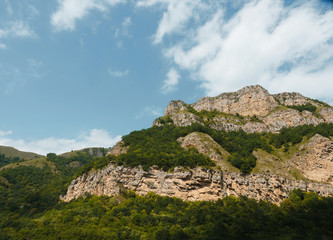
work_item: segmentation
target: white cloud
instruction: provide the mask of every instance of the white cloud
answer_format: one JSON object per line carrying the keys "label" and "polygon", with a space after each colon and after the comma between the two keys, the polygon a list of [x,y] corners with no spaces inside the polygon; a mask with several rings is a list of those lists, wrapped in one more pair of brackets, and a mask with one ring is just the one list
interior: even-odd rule
{"label": "white cloud", "polygon": [[84,17],[89,14],[90,11],[94,10],[102,12],[106,11],[108,8],[117,4],[125,2],[125,0],[58,0],[59,5],[58,9],[51,17],[51,23],[57,32],[58,31],[67,30],[71,31],[75,29],[76,20],[80,20]]}
{"label": "white cloud", "polygon": [[114,70],[110,68],[108,70],[109,73],[112,77],[121,78],[129,74],[129,70],[120,71],[118,70]]}
{"label": "white cloud", "polygon": [[124,37],[131,38],[131,33],[130,35],[129,29],[132,24],[132,22],[131,17],[126,17],[123,21],[120,28],[116,28],[114,35],[114,38],[118,40],[117,41],[116,44],[118,48],[121,48],[123,45],[123,40],[120,38]]}
{"label": "white cloud", "polygon": [[48,138],[34,140],[28,141],[20,139],[13,139],[5,136],[11,134],[11,131],[5,132],[0,131],[0,145],[11,146],[16,148],[22,151],[34,152],[40,154],[46,155],[48,153],[52,152],[58,154],[71,151],[72,150],[79,150],[84,148],[93,147],[105,147],[105,148],[113,146],[116,143],[121,140],[121,136],[112,137],[106,130],[100,129],[93,129],[88,132],[79,136],[75,139],[55,138],[52,137]]}
{"label": "white cloud", "polygon": [[126,17],[122,23],[123,28],[129,28],[127,27],[131,26],[132,23],[131,18],[132,17]]}
{"label": "white cloud", "polygon": [[164,86],[163,84],[162,91],[165,93],[167,93],[171,91],[175,90],[175,89],[178,84],[180,76],[174,68],[170,69],[167,75],[167,79],[164,82]]}
{"label": "white cloud", "polygon": [[12,131],[8,130],[10,131],[1,131],[0,129],[0,137],[6,136],[12,134]]}
{"label": "white cloud", "polygon": [[[5,24],[6,26],[6,28],[2,29],[0,29],[0,41],[4,39],[19,37],[22,38],[33,38],[37,36],[33,30],[32,31],[28,24],[29,23],[27,23],[23,21],[10,21]],[[6,45],[5,44],[0,42],[0,49],[5,49],[6,47]]]}
{"label": "white cloud", "polygon": [[[156,31],[154,42],[165,41],[169,47],[163,50],[165,56],[182,69],[189,71],[195,80],[199,80],[207,95],[215,95],[225,91],[232,91],[251,84],[261,84],[272,92],[287,91],[298,91],[311,97],[333,100],[332,94],[333,86],[332,76],[333,68],[333,10],[323,10],[318,1],[296,1],[286,6],[282,0],[259,0],[257,1],[237,1],[240,9],[230,16],[228,9],[217,7],[215,11],[191,12],[185,13],[187,19],[193,19],[195,14],[205,14],[207,20],[186,27],[183,35],[176,38],[171,42],[162,38],[167,34],[175,35],[172,27],[169,29],[163,26],[168,16],[177,13],[176,9],[170,10],[169,14],[164,14]],[[142,6],[152,6],[165,1],[139,1]],[[172,26],[171,20],[168,25]]]}
{"label": "white cloud", "polygon": [[175,0],[142,0],[137,3],[137,6],[142,7],[150,7],[159,4],[161,4],[166,7],[166,11],[163,14],[162,18],[159,23],[157,31],[154,36],[154,43],[159,43],[163,40],[164,36],[172,34],[176,32],[177,33],[181,32],[182,29],[184,29],[188,21],[192,18],[196,16],[195,13],[205,7],[204,1],[196,0],[181,0],[183,1]]}

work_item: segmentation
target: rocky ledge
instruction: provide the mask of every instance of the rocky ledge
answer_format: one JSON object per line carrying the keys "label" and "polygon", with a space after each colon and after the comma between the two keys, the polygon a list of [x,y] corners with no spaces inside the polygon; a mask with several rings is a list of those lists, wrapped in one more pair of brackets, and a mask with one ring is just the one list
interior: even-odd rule
{"label": "rocky ledge", "polygon": [[122,189],[128,189],[133,190],[140,195],[146,195],[149,191],[164,196],[176,197],[186,201],[205,200],[216,200],[228,196],[244,196],[258,200],[264,200],[279,204],[282,201],[287,198],[290,192],[294,189],[300,189],[304,191],[312,191],[324,196],[333,196],[333,186],[329,184],[290,180],[274,175],[267,175],[257,174],[243,175],[240,173],[224,173],[200,167],[188,170],[180,168],[176,168],[173,172],[165,172],[156,168],[152,168],[148,171],[144,171],[141,167],[132,168],[110,164],[106,168],[93,172],[87,173],[72,181],[68,189],[67,194],[61,197],[61,200],[67,201],[90,194],[111,196],[120,193]]}

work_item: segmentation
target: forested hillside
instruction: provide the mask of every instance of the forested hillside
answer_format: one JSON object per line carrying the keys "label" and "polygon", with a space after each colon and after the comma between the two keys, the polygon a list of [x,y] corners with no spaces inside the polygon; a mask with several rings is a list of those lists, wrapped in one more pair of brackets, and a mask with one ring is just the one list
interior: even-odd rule
{"label": "forested hillside", "polygon": [[227,160],[245,174],[249,173],[256,165],[256,158],[253,154],[253,150],[260,149],[268,153],[287,152],[296,145],[317,134],[330,138],[333,134],[333,124],[306,125],[293,128],[282,129],[280,133],[246,133],[242,131],[218,131],[202,125],[195,124],[185,127],[179,127],[168,125],[133,132],[123,138],[123,144],[128,147],[127,153],[114,156],[92,157],[87,150],[61,155],[50,153],[43,159],[30,160],[29,165],[23,165],[28,160],[1,155],[0,185],[0,239],[7,239],[208,239],[333,239],[332,198],[319,196],[313,193],[293,192],[290,197],[279,206],[263,201],[258,202],[242,197],[238,198],[228,197],[216,202],[184,202],[179,199],[159,196],[153,194],[143,197],[124,190],[120,196],[106,197],[89,196],[66,203],[59,201],[59,196],[65,193],[70,181],[86,172],[102,168],[110,162],[120,165],[133,166],[141,165],[147,169],[154,165],[165,170],[170,170],[177,166],[192,168],[196,166],[204,166],[208,168],[217,168],[216,163],[193,148],[186,150],[181,147],[177,139],[193,132],[201,132],[209,135],[230,154]]}
{"label": "forested hillside", "polygon": [[59,203],[52,209],[40,214],[19,216],[13,215],[2,218],[0,234],[0,239],[115,239],[119,240],[138,239],[176,240],[193,239],[205,239],[210,240],[217,239],[251,239],[255,240],[262,239],[282,240],[291,239],[333,239],[333,233],[333,198],[325,198],[312,194],[295,191],[279,207],[271,203],[261,201],[259,202],[243,197],[237,198],[229,197],[213,202],[184,202],[178,198],[162,197],[152,194],[144,197],[135,195],[135,193],[124,191],[121,196],[107,197],[87,196],[68,203]]}

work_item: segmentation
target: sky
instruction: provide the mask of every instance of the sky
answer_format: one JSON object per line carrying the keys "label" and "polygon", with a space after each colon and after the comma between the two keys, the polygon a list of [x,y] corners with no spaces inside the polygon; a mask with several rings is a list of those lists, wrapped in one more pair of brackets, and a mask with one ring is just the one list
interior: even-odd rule
{"label": "sky", "polygon": [[325,0],[180,0],[0,0],[0,145],[11,146],[20,150],[46,154],[50,152],[61,153],[88,147],[110,147],[131,131],[149,128],[156,118],[163,115],[165,107],[172,100],[180,99],[188,103],[193,103],[203,96],[215,96],[223,92],[235,91],[247,85],[260,84],[271,93],[298,91],[306,96],[333,104],[333,1]]}

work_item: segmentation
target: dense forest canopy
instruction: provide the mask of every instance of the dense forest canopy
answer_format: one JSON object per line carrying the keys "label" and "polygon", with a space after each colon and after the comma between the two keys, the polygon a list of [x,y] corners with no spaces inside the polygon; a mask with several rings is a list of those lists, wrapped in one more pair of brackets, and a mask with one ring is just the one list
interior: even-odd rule
{"label": "dense forest canopy", "polygon": [[115,239],[119,240],[140,239],[174,240],[195,239],[220,240],[235,239],[270,239],[274,240],[299,239],[333,239],[333,198],[320,197],[312,193],[304,193],[300,191],[295,191],[279,207],[271,203],[262,201],[258,202],[244,197],[226,197],[215,202],[185,202],[177,198],[163,197],[153,194],[145,196],[138,196],[131,192],[125,191],[120,196],[108,197],[88,196],[66,203],[59,203],[51,210],[46,211],[42,214],[21,217],[13,215],[2,216],[0,224],[0,239]]}

